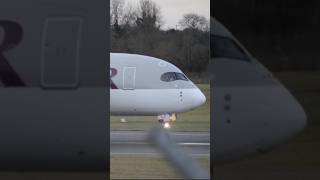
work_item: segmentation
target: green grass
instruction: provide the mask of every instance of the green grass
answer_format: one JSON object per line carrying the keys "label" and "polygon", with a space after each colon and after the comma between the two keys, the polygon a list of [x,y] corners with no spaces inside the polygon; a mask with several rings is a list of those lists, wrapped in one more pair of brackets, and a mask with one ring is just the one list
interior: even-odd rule
{"label": "green grass", "polygon": [[[181,179],[183,178],[171,164],[163,157],[143,157],[121,156],[111,156],[111,179]],[[209,158],[198,158],[194,160],[196,160],[201,166],[205,168],[209,171]]]}
{"label": "green grass", "polygon": [[[205,95],[207,99],[206,103],[200,107],[192,111],[184,113],[178,114],[178,118],[177,121],[171,123],[172,127],[170,128],[175,131],[209,131],[210,127],[210,84],[199,84],[197,85]],[[149,130],[150,128],[159,124],[156,116],[111,116],[111,130]],[[119,119],[124,118],[128,121],[125,123],[121,123]]]}

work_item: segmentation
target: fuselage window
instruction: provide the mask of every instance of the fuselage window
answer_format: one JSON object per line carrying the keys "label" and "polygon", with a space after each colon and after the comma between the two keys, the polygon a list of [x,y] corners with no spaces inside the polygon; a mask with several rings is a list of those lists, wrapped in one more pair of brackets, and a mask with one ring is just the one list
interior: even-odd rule
{"label": "fuselage window", "polygon": [[224,37],[215,35],[211,35],[211,39],[210,43],[211,47],[211,54],[212,58],[228,58],[235,59],[239,60],[250,61],[250,59],[248,55],[244,52],[244,50],[239,47],[235,41],[227,37]]}
{"label": "fuselage window", "polygon": [[167,82],[175,81],[177,80],[181,80],[188,81],[187,77],[184,74],[176,72],[168,72],[164,73],[161,77],[161,80]]}

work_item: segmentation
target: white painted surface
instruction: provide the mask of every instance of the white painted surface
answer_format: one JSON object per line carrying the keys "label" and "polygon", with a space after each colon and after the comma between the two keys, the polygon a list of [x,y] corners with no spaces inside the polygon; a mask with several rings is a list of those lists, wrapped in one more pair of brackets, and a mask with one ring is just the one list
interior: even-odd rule
{"label": "white painted surface", "polygon": [[[110,89],[110,111],[112,115],[155,115],[167,113],[179,112],[183,112],[188,111],[202,105],[206,99],[202,92],[198,89],[140,89],[130,90],[114,89]],[[180,92],[182,92],[182,97],[180,97]]]}

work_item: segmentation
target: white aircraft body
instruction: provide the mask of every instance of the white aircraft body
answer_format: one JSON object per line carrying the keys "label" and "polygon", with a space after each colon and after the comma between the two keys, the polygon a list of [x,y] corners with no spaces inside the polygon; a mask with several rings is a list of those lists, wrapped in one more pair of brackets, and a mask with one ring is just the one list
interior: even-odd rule
{"label": "white aircraft body", "polygon": [[260,63],[255,59],[233,35],[220,23],[215,19],[211,19],[211,56],[210,69],[213,73],[213,79],[211,84],[213,101],[211,107],[213,132],[211,132],[214,158],[218,161],[224,161],[236,159],[249,155],[261,152],[266,152],[276,145],[286,142],[303,130],[306,124],[306,116],[302,107],[287,89]]}
{"label": "white aircraft body", "polygon": [[[185,112],[202,105],[206,100],[206,98],[193,82],[184,75],[182,71],[172,64],[160,59],[152,57],[140,55],[115,53],[111,53],[110,56],[110,109],[111,115],[159,115],[165,117],[165,115],[173,115],[176,113]],[[167,121],[170,119],[161,119]]]}

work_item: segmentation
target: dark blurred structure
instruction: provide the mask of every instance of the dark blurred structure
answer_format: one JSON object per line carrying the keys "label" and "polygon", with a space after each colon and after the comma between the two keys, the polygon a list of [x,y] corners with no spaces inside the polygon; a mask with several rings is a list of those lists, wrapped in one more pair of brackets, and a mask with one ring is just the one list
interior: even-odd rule
{"label": "dark blurred structure", "polygon": [[320,70],[320,53],[319,49],[320,33],[320,1],[314,0],[275,0],[271,1],[253,0],[229,0],[221,1],[214,1],[212,14],[229,29],[249,50],[256,57],[272,71],[311,71]]}

